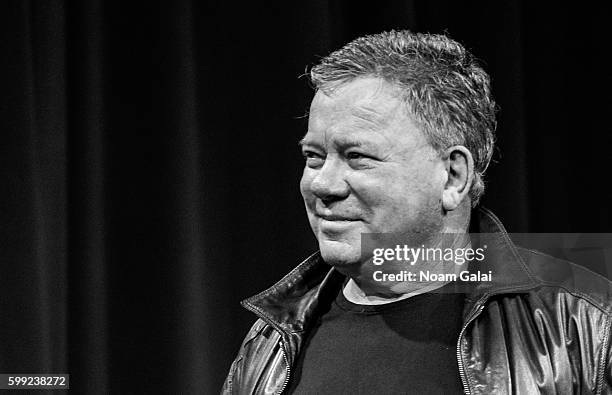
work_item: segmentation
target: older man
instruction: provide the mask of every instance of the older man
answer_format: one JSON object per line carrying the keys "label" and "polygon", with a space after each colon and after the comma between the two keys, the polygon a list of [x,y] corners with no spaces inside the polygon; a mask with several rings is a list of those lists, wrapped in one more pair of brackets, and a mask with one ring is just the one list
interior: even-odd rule
{"label": "older man", "polygon": [[[317,90],[310,109],[308,131],[300,143],[306,164],[300,186],[310,224],[319,244],[319,250],[271,288],[243,302],[244,306],[258,316],[231,367],[223,389],[225,393],[543,393],[611,393],[610,366],[611,287],[608,281],[568,263],[514,246],[499,221],[491,212],[477,206],[484,189],[483,176],[492,155],[495,124],[495,103],[491,95],[488,76],[461,45],[444,36],[392,31],[357,39],[327,57],[310,72]],[[441,270],[435,280],[395,281],[396,277],[381,277],[379,269],[362,249],[364,235],[403,234],[422,235],[423,245],[442,245],[440,235],[455,235],[447,247],[483,247],[467,235],[470,231],[489,235],[487,256],[478,269],[492,274],[459,293],[452,280],[455,268]],[[386,264],[387,273],[398,275],[415,266],[396,256]],[[574,284],[589,284],[589,292]]]}

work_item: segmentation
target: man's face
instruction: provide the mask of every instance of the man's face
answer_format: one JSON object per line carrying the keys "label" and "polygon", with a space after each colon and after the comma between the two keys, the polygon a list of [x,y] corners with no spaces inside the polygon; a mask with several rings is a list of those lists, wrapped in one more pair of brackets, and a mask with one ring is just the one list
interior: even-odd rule
{"label": "man's face", "polygon": [[301,143],[306,162],[300,186],[312,230],[317,238],[323,259],[330,264],[340,266],[360,263],[361,233],[441,232],[442,228],[441,196],[446,179],[446,171],[443,161],[405,111],[405,106],[394,85],[374,77],[357,79],[341,86],[328,96],[319,90],[311,103],[308,131]]}

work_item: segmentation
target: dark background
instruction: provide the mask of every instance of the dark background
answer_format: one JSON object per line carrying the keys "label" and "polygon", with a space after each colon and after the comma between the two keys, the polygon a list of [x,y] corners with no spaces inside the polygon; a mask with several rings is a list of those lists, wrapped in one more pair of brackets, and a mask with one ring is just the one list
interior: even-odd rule
{"label": "dark background", "polygon": [[255,317],[240,308],[238,301],[272,284],[317,247],[308,227],[298,187],[303,162],[296,143],[306,131],[303,117],[313,93],[303,75],[306,66],[355,37],[393,28],[449,34],[472,50],[488,69],[499,106],[498,151],[488,174],[488,190],[483,200],[513,232],[612,232],[609,153],[612,142],[609,124],[610,65],[605,59],[610,45],[607,12],[575,3],[547,5],[535,2],[375,1],[304,1],[275,6],[267,2],[177,1],[139,5],[133,2],[3,0],[0,12],[0,372],[67,372],[78,393],[206,393],[218,391],[243,335]]}

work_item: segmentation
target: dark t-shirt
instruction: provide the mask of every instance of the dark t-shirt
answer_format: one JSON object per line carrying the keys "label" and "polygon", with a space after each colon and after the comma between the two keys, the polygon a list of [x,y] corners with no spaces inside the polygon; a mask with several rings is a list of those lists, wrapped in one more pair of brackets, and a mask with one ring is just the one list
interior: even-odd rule
{"label": "dark t-shirt", "polygon": [[[382,305],[359,305],[349,302],[340,291],[335,299],[314,324],[295,365],[291,372],[291,380],[288,393],[300,394],[462,394],[462,385],[458,370],[456,351],[457,340],[461,328],[464,295],[460,293],[438,292],[423,294],[396,302]],[[448,292],[452,285],[447,285],[441,289]]]}

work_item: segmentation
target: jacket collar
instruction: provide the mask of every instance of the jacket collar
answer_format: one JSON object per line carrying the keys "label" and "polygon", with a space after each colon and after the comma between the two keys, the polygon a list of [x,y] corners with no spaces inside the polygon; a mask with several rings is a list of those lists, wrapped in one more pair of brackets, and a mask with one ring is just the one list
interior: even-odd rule
{"label": "jacket collar", "polygon": [[[276,328],[286,333],[303,331],[317,309],[318,302],[338,289],[345,277],[324,262],[318,251],[309,257],[269,289],[242,301],[242,305]],[[479,300],[483,300],[494,294],[516,292],[534,287],[537,283],[524,262],[499,219],[492,212],[485,208],[479,208],[473,211],[470,230],[471,234],[478,234],[479,240],[472,240],[473,245],[480,246],[486,245],[486,258],[482,263],[478,263],[480,272],[492,272],[492,281],[477,283],[469,292],[466,302],[466,308],[464,315],[468,314],[472,306]]]}

